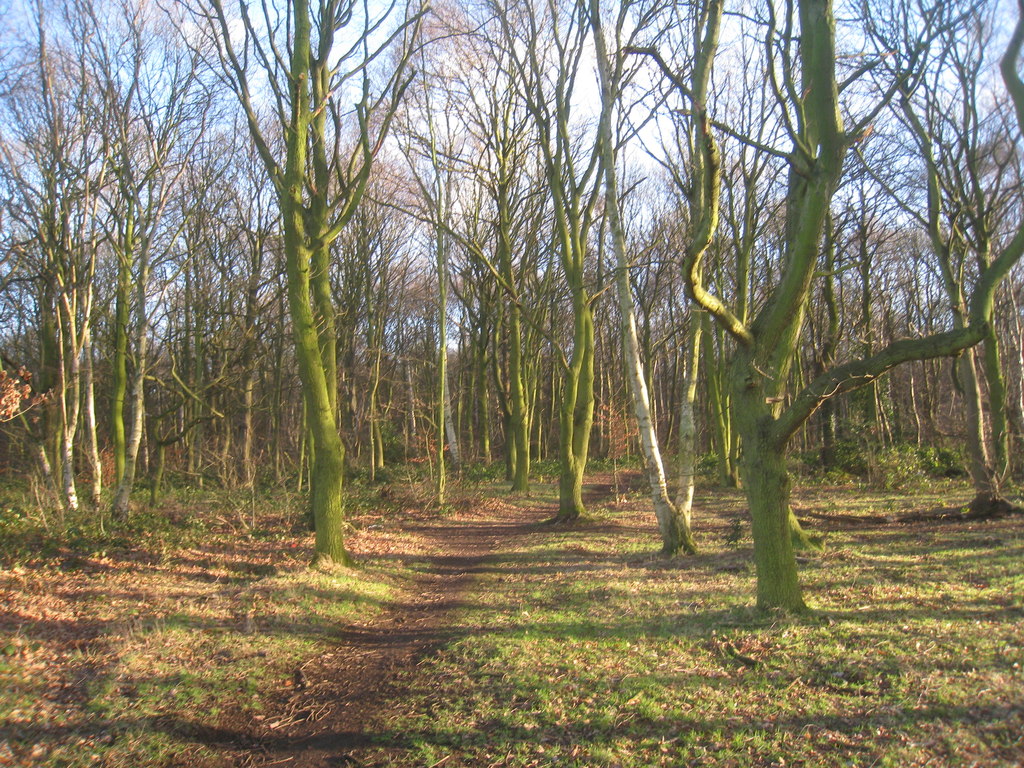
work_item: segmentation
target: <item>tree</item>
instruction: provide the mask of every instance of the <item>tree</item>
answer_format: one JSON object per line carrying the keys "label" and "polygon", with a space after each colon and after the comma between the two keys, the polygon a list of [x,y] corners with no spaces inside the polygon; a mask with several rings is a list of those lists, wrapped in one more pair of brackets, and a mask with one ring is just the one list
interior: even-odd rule
{"label": "tree", "polygon": [[580,142],[579,105],[573,98],[590,29],[586,4],[578,0],[567,3],[496,5],[494,9],[501,21],[503,38],[519,88],[533,122],[541,155],[553,217],[553,236],[572,310],[573,323],[571,353],[558,353],[563,374],[558,418],[560,468],[558,521],[573,521],[585,511],[582,494],[583,477],[589,454],[594,415],[595,347],[594,303],[598,297],[588,283],[589,242],[603,177],[602,154],[594,133]]}
{"label": "tree", "polygon": [[[195,55],[179,42],[166,18],[154,8],[139,5],[129,0],[118,0],[110,6],[84,5],[99,33],[91,41],[87,56],[104,97],[104,118],[108,126],[110,187],[106,195],[108,240],[117,259],[117,275],[113,324],[114,344],[111,420],[116,489],[111,512],[116,520],[126,519],[144,433],[144,385],[149,351],[151,312],[151,282],[169,259],[190,211],[178,207],[183,216],[173,219],[168,215],[193,151],[202,141],[211,103],[203,87]],[[130,409],[130,421],[125,425],[126,407]]]}
{"label": "tree", "polygon": [[[35,38],[29,45],[29,57],[13,70],[15,76],[3,94],[6,135],[0,136],[1,176],[5,190],[4,207],[19,236],[11,248],[21,256],[15,269],[36,288],[32,300],[37,315],[36,386],[48,395],[35,438],[40,466],[47,483],[52,483],[64,510],[75,511],[79,505],[75,476],[75,449],[84,399],[88,419],[91,414],[91,336],[94,317],[94,276],[103,239],[98,209],[105,182],[110,142],[99,130],[103,122],[98,82],[87,65],[86,44],[96,33],[95,23],[83,5],[73,4],[55,21],[49,18],[45,4],[35,4],[33,22]],[[100,477],[93,424],[90,420],[90,459],[93,469],[93,501],[97,501]],[[65,38],[71,41],[65,45],[52,40]]]}
{"label": "tree", "polygon": [[[589,0],[590,21],[593,31],[601,90],[602,109],[598,135],[604,170],[605,203],[616,266],[616,283],[621,319],[622,352],[644,456],[654,509],[663,540],[662,553],[671,557],[681,550],[693,554],[697,549],[690,530],[689,499],[679,509],[669,496],[665,471],[651,410],[646,377],[641,359],[629,272],[625,229],[620,209],[619,181],[617,177],[615,116],[627,75],[624,70],[627,60],[624,49],[630,45],[621,43],[624,25],[630,20],[630,3],[623,1],[617,14],[613,40],[616,48],[609,54],[605,37],[599,0]],[[633,22],[633,34],[644,29],[644,24]],[[692,460],[691,456],[690,495],[692,500]],[[683,401],[693,404],[692,397]],[[692,407],[689,422],[692,428]],[[691,374],[688,384],[694,382]]]}
{"label": "tree", "polygon": [[[264,5],[262,19],[254,19],[247,4],[238,6],[244,37],[238,41],[222,0],[211,0],[212,12],[192,11],[205,25],[220,65],[245,114],[249,132],[277,194],[282,220],[290,315],[314,458],[310,476],[310,507],[316,533],[316,562],[326,564],[351,562],[344,545],[343,512],[344,447],[338,431],[336,321],[329,276],[330,247],[358,208],[373,164],[411,77],[408,67],[411,45],[424,10],[409,2],[394,29],[389,29],[395,4],[377,15],[352,0],[291,0],[282,11]],[[260,119],[262,105],[255,74],[257,68],[268,81],[271,108],[282,141],[277,141]],[[381,87],[373,88],[374,69],[390,53]],[[348,98],[355,102],[350,112],[344,107]]]}
{"label": "tree", "polygon": [[[717,223],[721,159],[707,100],[698,88],[679,81],[675,85],[690,100],[694,174],[692,185],[704,198],[698,209],[703,233],[682,263],[690,294],[735,340],[737,345],[729,364],[734,416],[743,444],[741,471],[753,520],[759,608],[804,611],[793,548],[793,537],[801,535],[789,504],[789,478],[785,463],[786,446],[810,416],[828,399],[869,382],[905,361],[954,354],[980,341],[985,334],[995,288],[1024,250],[1024,228],[980,276],[970,301],[969,321],[964,327],[922,338],[896,340],[867,356],[832,366],[792,396],[786,390],[806,312],[827,218],[851,146],[866,139],[869,127],[899,89],[915,84],[906,80],[887,84],[846,129],[841,98],[864,72],[879,66],[877,60],[861,65],[839,82],[836,27],[831,0],[801,0],[779,24],[773,5],[768,8],[764,31],[768,83],[773,90],[791,142],[789,151],[760,146],[788,164],[789,172],[782,258],[775,281],[765,286],[763,304],[749,323],[706,287],[701,274],[701,258]],[[905,53],[904,71],[920,79],[922,49],[950,22],[936,6],[922,16],[928,20],[915,47]],[[1019,82],[1015,69],[1024,32],[1023,20],[1004,60],[1004,79],[1016,102]],[[663,64],[666,76],[674,77],[673,71]]]}
{"label": "tree", "polygon": [[[1020,203],[1018,180],[1011,171],[1017,155],[1004,104],[978,97],[992,71],[986,56],[991,47],[995,10],[972,2],[954,7],[971,22],[944,31],[937,41],[933,64],[918,88],[903,87],[898,106],[899,115],[910,133],[923,162],[926,187],[922,212],[914,200],[900,199],[901,207],[927,232],[952,313],[953,327],[964,328],[970,321],[968,303],[972,285],[990,265],[1009,224],[1013,226],[1012,210]],[[977,494],[970,507],[979,516],[1007,507],[1001,490],[1010,470],[1007,395],[993,304],[986,322],[984,343],[966,351],[956,360],[956,381],[965,405],[968,467]],[[911,11],[900,4],[892,21],[872,28],[879,45],[900,45],[898,26]],[[895,71],[892,76],[909,81],[907,73]]]}
{"label": "tree", "polygon": [[[460,461],[459,442],[452,411],[449,378],[449,276],[452,246],[449,230],[457,188],[456,171],[462,138],[454,125],[454,108],[451,90],[446,87],[443,60],[428,68],[426,55],[421,55],[420,64],[425,76],[420,82],[421,87],[409,95],[403,150],[418,191],[423,210],[419,217],[429,226],[427,238],[433,261],[437,293],[437,342],[434,372],[434,435],[435,497],[439,506],[446,503],[447,468],[446,453],[450,456],[452,467],[458,470]],[[448,33],[442,28],[434,41]]]}

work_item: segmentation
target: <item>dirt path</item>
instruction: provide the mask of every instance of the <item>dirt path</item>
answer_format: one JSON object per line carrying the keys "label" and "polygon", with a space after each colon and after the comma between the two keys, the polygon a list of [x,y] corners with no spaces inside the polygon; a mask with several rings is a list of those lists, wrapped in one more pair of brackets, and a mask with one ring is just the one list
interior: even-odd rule
{"label": "dirt path", "polygon": [[306,661],[295,673],[291,688],[277,700],[262,720],[251,723],[248,734],[232,746],[250,748],[239,754],[238,764],[247,768],[265,768],[278,765],[293,768],[313,768],[361,765],[359,751],[373,743],[366,726],[402,690],[396,676],[457,634],[451,627],[450,614],[461,606],[471,592],[475,575],[499,554],[513,550],[551,511],[537,508],[536,514],[506,507],[481,516],[416,520],[401,527],[423,546],[418,553],[398,555],[424,565],[407,592],[407,603],[393,605],[367,625],[346,627],[339,634],[340,641],[331,651]]}

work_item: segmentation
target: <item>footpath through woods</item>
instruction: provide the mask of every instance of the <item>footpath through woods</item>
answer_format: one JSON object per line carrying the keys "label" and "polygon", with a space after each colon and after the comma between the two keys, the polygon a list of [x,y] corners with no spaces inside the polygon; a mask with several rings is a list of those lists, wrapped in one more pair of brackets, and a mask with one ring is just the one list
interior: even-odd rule
{"label": "footpath through woods", "polygon": [[750,608],[753,574],[742,500],[737,494],[718,494],[700,515],[705,551],[696,557],[662,560],[638,476],[629,490],[603,476],[587,486],[592,517],[571,527],[547,524],[555,508],[551,500],[479,498],[449,517],[421,515],[397,524],[405,548],[388,556],[413,572],[402,599],[365,625],[347,626],[330,652],[303,662],[293,689],[267,711],[236,756],[246,768],[273,766],[475,766],[836,765],[1012,765],[1024,763],[1024,577],[1019,566],[1024,550],[1022,518],[976,522],[920,514],[949,497],[895,499],[861,492],[843,497],[843,511],[836,510],[837,489],[806,490],[799,498],[808,522],[831,535],[836,548],[803,563],[803,578],[818,614],[804,619],[759,615]]}
{"label": "footpath through woods", "polygon": [[494,568],[500,554],[514,551],[529,534],[536,533],[552,510],[491,503],[485,511],[465,510],[457,516],[421,516],[398,525],[409,548],[389,557],[414,572],[403,593],[407,596],[367,623],[341,628],[334,648],[297,666],[290,691],[271,704],[271,710],[243,730],[242,743],[251,742],[249,753],[240,755],[241,764],[248,767],[283,765],[298,768],[363,765],[365,751],[379,746],[369,728],[374,719],[402,695],[403,683],[424,657],[469,628],[453,626],[452,614],[480,597],[474,593],[474,580],[483,570]]}
{"label": "footpath through woods", "polygon": [[25,523],[0,537],[0,768],[301,767],[487,768],[705,766],[1024,766],[1024,517],[972,521],[959,513],[972,497],[968,486],[951,482],[897,495],[852,485],[797,487],[793,509],[828,544],[823,555],[801,558],[801,580],[814,614],[800,617],[759,614],[753,607],[752,541],[742,493],[702,487],[694,514],[700,554],[665,560],[639,475],[588,477],[588,517],[569,526],[547,524],[558,504],[555,485],[538,483],[530,497],[511,497],[500,483],[462,487],[445,513],[427,509],[417,487],[365,488],[352,501],[350,543],[359,567],[323,573],[309,568],[311,535],[295,523],[302,509],[282,495],[255,507],[214,496],[174,501],[124,531],[100,537],[83,530],[72,540]]}

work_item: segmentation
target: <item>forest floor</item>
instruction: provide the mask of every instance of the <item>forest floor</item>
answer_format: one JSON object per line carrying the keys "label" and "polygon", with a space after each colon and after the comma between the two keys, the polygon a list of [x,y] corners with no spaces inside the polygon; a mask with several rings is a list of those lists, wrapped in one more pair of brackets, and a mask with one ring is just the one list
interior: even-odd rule
{"label": "forest floor", "polygon": [[753,610],[754,574],[743,497],[735,491],[700,488],[694,513],[700,555],[666,560],[657,556],[658,539],[638,475],[591,477],[588,518],[570,526],[550,525],[556,498],[553,485],[538,483],[529,497],[509,497],[498,484],[463,485],[444,511],[431,510],[413,488],[366,489],[352,499],[350,545],[359,567],[325,573],[308,568],[311,536],[295,526],[298,501],[287,497],[265,500],[212,493],[170,499],[115,534],[100,534],[85,522],[56,536],[57,523],[5,508],[0,516],[0,766],[449,766],[990,766],[1024,766],[1024,517],[965,521],[955,511],[970,498],[962,484],[940,484],[915,493],[883,493],[857,487],[805,486],[795,491],[796,512],[828,542],[823,555],[801,558],[801,578],[814,613],[803,617],[764,615]]}

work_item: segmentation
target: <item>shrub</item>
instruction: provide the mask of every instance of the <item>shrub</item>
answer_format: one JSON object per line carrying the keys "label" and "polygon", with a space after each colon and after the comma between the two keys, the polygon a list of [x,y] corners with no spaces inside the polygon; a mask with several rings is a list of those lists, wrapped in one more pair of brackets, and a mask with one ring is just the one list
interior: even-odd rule
{"label": "shrub", "polygon": [[911,487],[915,481],[925,478],[944,478],[963,477],[965,473],[963,456],[956,450],[931,446],[918,446],[907,444],[902,444],[879,451],[874,462],[872,481],[886,490],[902,490]]}
{"label": "shrub", "polygon": [[839,440],[834,444],[834,466],[829,469],[837,469],[849,475],[860,477],[868,476],[869,470],[868,451],[863,444],[854,440]]}
{"label": "shrub", "polygon": [[931,446],[922,446],[917,449],[926,472],[931,476],[949,478],[962,477],[966,476],[965,458],[960,450]]}
{"label": "shrub", "polygon": [[702,454],[698,459],[696,465],[696,474],[703,477],[712,478],[717,476],[718,468],[718,456],[713,452]]}
{"label": "shrub", "polygon": [[916,482],[927,476],[924,464],[916,447],[903,444],[880,450],[875,458],[872,474],[872,482],[886,490],[904,490],[912,486]]}

